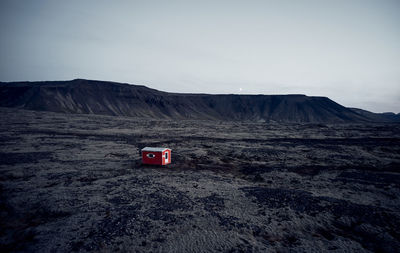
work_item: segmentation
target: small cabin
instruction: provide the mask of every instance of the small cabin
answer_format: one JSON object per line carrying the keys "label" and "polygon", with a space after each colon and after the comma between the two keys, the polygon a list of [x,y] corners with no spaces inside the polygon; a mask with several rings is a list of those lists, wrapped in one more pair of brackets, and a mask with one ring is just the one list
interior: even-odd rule
{"label": "small cabin", "polygon": [[161,165],[166,165],[171,163],[171,149],[167,148],[153,147],[146,147],[141,150],[142,152],[142,164]]}

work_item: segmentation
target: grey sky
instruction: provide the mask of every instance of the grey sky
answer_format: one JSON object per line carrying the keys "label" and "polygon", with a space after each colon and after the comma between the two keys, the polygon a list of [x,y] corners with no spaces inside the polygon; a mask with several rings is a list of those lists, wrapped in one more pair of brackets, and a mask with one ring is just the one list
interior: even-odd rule
{"label": "grey sky", "polygon": [[389,111],[400,112],[400,1],[379,0],[285,1],[204,1],[103,1],[99,0],[85,1],[0,0],[0,81],[37,80],[64,80],[82,78],[143,84],[163,91],[184,92],[254,94],[283,94],[296,93],[326,96],[348,107],[358,107],[376,112]]}

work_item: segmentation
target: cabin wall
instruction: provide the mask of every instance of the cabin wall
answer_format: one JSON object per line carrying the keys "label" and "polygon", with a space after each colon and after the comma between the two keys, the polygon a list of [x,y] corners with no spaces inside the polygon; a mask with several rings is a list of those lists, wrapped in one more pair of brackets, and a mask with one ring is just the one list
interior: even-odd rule
{"label": "cabin wall", "polygon": [[[164,163],[164,159],[162,153],[163,152],[142,151],[142,163],[145,164],[163,165]],[[147,157],[147,154],[154,154],[155,156],[156,157],[152,158]]]}

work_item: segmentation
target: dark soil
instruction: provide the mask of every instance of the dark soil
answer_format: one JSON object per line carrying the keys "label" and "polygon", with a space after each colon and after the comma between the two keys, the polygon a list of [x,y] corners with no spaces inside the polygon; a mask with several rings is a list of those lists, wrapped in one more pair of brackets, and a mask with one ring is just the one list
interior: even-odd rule
{"label": "dark soil", "polygon": [[[400,124],[288,124],[220,121],[175,121],[88,115],[73,115],[0,108],[2,121],[0,127],[0,252],[272,252],[322,252],[327,251],[346,252],[398,252],[400,242]],[[172,164],[164,167],[141,165],[140,149],[146,146],[164,146],[172,149]]]}

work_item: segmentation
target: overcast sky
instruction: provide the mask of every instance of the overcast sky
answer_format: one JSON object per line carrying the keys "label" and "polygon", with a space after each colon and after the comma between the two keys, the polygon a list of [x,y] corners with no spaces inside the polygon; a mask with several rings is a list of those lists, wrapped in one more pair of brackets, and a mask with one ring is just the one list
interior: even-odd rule
{"label": "overcast sky", "polygon": [[142,84],[159,90],[175,92],[261,94],[300,94],[326,96],[348,107],[357,107],[377,112],[389,111],[400,112],[400,1],[381,0],[283,1],[236,1],[232,0],[164,1],[133,1],[70,0],[66,1],[48,0],[0,0],[0,81],[67,80],[81,78]]}

